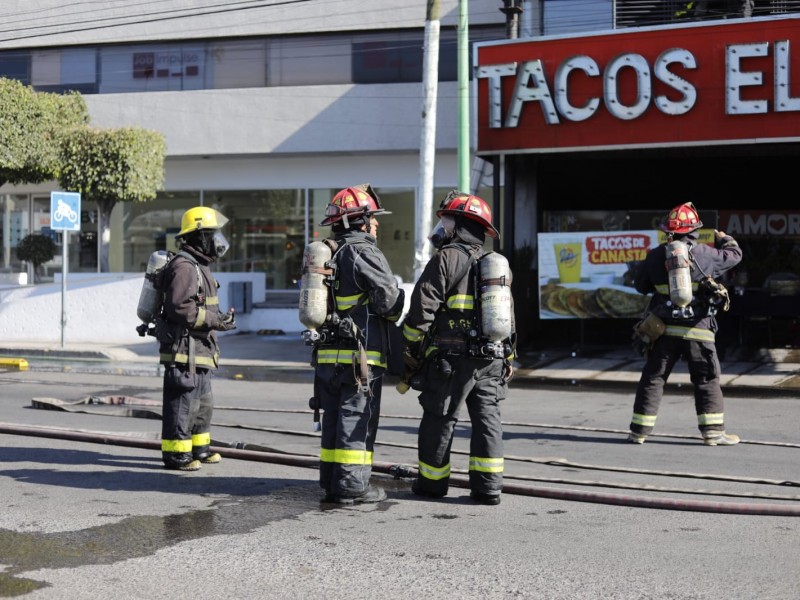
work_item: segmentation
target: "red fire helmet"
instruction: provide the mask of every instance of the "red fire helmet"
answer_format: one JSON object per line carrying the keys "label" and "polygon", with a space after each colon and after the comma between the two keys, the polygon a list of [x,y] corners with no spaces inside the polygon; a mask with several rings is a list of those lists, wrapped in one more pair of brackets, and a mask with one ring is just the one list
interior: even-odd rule
{"label": "red fire helmet", "polygon": [[693,204],[694,203],[688,202],[679,205],[672,209],[660,225],[661,230],[667,233],[680,234],[684,234],[689,233],[703,226],[703,224]]}
{"label": "red fire helmet", "polygon": [[476,221],[484,226],[487,235],[493,238],[499,238],[499,233],[492,223],[492,214],[491,209],[486,201],[477,196],[453,190],[447,196],[441,203],[436,215],[440,217],[444,215],[461,216]]}
{"label": "red fire helmet", "polygon": [[331,225],[343,219],[347,222],[368,219],[370,215],[391,214],[391,212],[383,209],[378,196],[369,184],[362,184],[340,190],[333,198],[326,208],[325,217],[320,224],[322,226]]}

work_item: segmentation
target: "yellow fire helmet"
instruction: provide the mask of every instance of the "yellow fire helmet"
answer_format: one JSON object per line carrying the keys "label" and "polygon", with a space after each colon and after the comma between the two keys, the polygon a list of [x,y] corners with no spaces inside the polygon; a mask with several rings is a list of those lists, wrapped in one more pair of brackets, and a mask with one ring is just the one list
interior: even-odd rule
{"label": "yellow fire helmet", "polygon": [[188,209],[183,215],[181,221],[181,229],[175,237],[180,237],[197,230],[219,230],[227,224],[228,219],[215,209],[208,207],[201,206]]}

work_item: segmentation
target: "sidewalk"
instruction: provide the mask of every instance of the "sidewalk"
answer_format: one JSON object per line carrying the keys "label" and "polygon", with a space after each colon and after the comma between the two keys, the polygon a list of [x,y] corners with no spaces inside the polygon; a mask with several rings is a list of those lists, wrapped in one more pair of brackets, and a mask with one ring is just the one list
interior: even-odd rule
{"label": "sidewalk", "polygon": [[[521,350],[513,385],[539,385],[598,386],[634,388],[638,382],[644,360],[636,357],[628,347],[574,349],[556,348],[543,351]],[[239,333],[220,336],[221,355],[220,376],[234,378],[275,379],[281,376],[309,378],[313,375],[310,365],[310,348],[304,344],[298,333],[271,332]],[[75,371],[82,364],[91,364],[94,369],[103,368],[117,372],[133,371],[144,368],[157,368],[157,344],[153,341],[122,346],[111,346],[100,344],[53,344],[13,342],[0,344],[0,368],[16,368],[11,360],[21,358],[27,359],[31,371],[54,362],[71,363]],[[800,349],[752,349],[739,351],[736,356],[722,358],[722,387],[726,393],[745,393],[756,394],[766,392],[800,396]],[[685,363],[679,362],[669,380],[668,388],[676,389],[691,385]]]}

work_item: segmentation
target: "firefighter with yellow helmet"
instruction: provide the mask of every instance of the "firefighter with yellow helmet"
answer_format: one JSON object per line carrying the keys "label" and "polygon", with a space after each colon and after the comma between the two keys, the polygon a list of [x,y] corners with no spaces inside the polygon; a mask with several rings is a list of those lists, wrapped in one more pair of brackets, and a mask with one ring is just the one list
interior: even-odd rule
{"label": "firefighter with yellow helmet", "polygon": [[667,234],[666,242],[650,250],[635,281],[635,287],[642,294],[653,294],[647,311],[662,323],[658,328],[660,336],[652,340],[636,393],[628,441],[641,445],[654,428],[665,384],[677,361],[683,356],[687,362],[694,391],[695,406],[699,428],[706,446],[736,445],[740,437],[725,432],[723,393],[720,386],[720,367],[715,344],[715,334],[718,328],[715,316],[719,310],[727,310],[729,300],[725,288],[715,280],[742,261],[742,251],[737,242],[723,231],[714,231],[714,246],[698,243],[697,230],[703,226],[695,206],[691,202],[677,205],[669,212],[659,228]]}
{"label": "firefighter with yellow helmet", "polygon": [[[389,361],[389,325],[399,319],[404,307],[404,292],[399,286],[384,255],[377,246],[378,224],[377,216],[390,213],[382,207],[378,196],[368,183],[339,190],[328,204],[322,226],[331,226],[333,238],[326,241],[332,249],[329,259],[325,261],[330,299],[329,313],[323,322],[314,322],[313,315],[303,312],[309,307],[300,300],[301,321],[314,328],[312,363],[315,367],[314,396],[311,403],[323,411],[321,427],[320,486],[324,491],[323,502],[342,504],[376,503],[386,499],[386,493],[381,487],[370,484],[374,447],[379,422],[383,377]],[[303,276],[303,285],[311,285],[315,279]]]}
{"label": "firefighter with yellow helmet", "polygon": [[212,208],[201,206],[189,209],[182,215],[181,228],[176,237],[180,250],[166,265],[163,279],[164,299],[156,335],[160,344],[160,363],[164,365],[163,388],[162,458],[165,468],[196,472],[203,463],[218,463],[221,459],[219,454],[210,450],[210,430],[213,408],[211,373],[217,369],[219,353],[216,332],[236,329],[233,311],[221,312],[217,293],[218,285],[209,266],[226,253],[229,245],[221,231],[228,219]]}
{"label": "firefighter with yellow helmet", "polygon": [[440,218],[429,238],[438,250],[425,267],[412,293],[409,310],[403,323],[404,355],[409,383],[419,394],[423,414],[418,433],[418,475],[412,486],[413,494],[430,498],[442,498],[448,493],[451,464],[451,445],[460,407],[466,403],[472,425],[469,465],[469,482],[472,499],[481,504],[498,505],[502,491],[504,462],[500,403],[506,396],[508,382],[512,375],[516,337],[510,288],[511,274],[506,259],[496,252],[484,253],[485,237],[498,238],[490,207],[482,198],[453,190],[442,202],[436,214]]}

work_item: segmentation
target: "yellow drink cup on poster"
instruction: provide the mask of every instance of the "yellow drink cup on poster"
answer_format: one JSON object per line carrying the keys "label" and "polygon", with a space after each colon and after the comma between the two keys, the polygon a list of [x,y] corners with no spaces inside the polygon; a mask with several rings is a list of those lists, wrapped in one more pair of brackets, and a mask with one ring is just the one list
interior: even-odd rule
{"label": "yellow drink cup on poster", "polygon": [[554,248],[559,276],[561,283],[579,283],[581,278],[581,261],[582,243],[558,243],[554,244]]}

